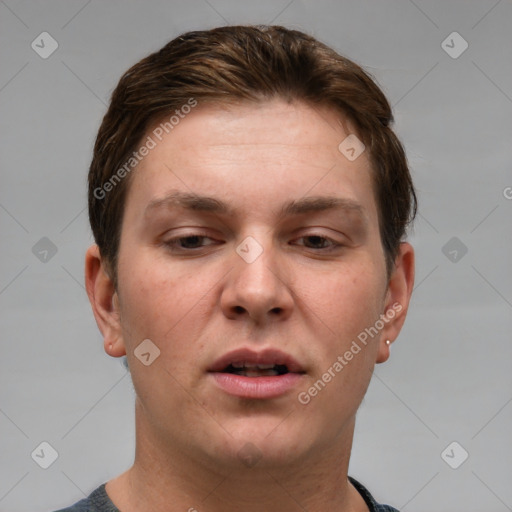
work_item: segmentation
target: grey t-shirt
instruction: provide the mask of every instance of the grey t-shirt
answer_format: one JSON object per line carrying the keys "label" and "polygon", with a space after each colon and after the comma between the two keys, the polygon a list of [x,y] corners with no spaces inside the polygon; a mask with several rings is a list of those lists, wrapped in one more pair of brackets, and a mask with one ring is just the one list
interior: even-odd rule
{"label": "grey t-shirt", "polygon": [[[67,508],[56,511],[54,512],[121,512],[113,503],[106,492],[104,483],[97,488],[87,497]],[[351,477],[348,478],[361,495],[371,512],[398,512],[397,509],[387,505],[378,504],[367,489],[357,481]]]}

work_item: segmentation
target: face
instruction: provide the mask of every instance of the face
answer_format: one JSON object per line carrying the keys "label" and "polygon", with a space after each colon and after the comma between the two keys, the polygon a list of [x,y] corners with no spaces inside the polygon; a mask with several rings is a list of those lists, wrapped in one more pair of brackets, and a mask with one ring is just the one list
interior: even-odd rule
{"label": "face", "polygon": [[[337,148],[352,130],[335,113],[298,103],[288,104],[277,100],[256,105],[198,106],[153,148],[134,170],[125,206],[118,260],[118,287],[108,322],[98,321],[108,343],[113,343],[111,355],[127,354],[133,382],[141,406],[139,424],[170,449],[187,451],[188,456],[228,462],[248,451],[268,465],[278,465],[330,449],[350,431],[358,407],[367,388],[374,364],[387,358],[386,338],[396,338],[407,306],[410,284],[399,270],[388,280],[368,157],[365,152],[351,162]],[[147,366],[136,357],[137,349],[143,340],[152,340],[145,352],[160,354]]]}

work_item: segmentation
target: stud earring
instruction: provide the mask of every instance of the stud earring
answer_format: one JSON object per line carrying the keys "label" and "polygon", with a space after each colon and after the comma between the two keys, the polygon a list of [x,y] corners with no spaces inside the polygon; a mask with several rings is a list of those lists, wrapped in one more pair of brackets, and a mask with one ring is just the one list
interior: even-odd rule
{"label": "stud earring", "polygon": [[387,340],[386,341],[386,345],[389,346],[390,346],[391,342],[389,339]]}

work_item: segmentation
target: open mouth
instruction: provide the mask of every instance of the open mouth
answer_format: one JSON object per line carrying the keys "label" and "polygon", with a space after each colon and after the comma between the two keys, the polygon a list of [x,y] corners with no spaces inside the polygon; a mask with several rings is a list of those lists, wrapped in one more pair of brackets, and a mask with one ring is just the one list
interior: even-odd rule
{"label": "open mouth", "polygon": [[268,377],[284,375],[289,373],[287,366],[282,364],[255,364],[240,362],[242,363],[231,363],[221,372],[248,377]]}
{"label": "open mouth", "polygon": [[289,394],[302,383],[307,371],[291,356],[277,349],[268,349],[257,352],[248,348],[242,348],[225,354],[210,366],[207,371],[214,384],[224,392],[237,397],[247,399],[270,399]]}

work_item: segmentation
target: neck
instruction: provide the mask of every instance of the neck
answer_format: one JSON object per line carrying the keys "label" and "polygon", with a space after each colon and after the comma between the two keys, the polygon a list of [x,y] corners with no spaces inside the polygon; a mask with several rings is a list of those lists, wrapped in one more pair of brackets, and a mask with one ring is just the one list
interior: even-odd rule
{"label": "neck", "polygon": [[368,511],[361,497],[348,481],[347,474],[354,427],[353,420],[339,436],[335,445],[323,450],[313,449],[311,453],[279,467],[265,464],[264,457],[253,467],[240,467],[238,460],[232,465],[219,465],[218,461],[196,460],[189,450],[185,452],[163,443],[155,433],[148,428],[139,407],[136,406],[136,424],[137,436],[135,462],[129,470],[107,483],[106,490],[115,505],[123,512],[168,512],[171,504],[173,510],[193,512],[232,512],[242,510],[246,512],[258,512],[272,510],[287,512],[332,510],[338,512],[351,512]]}

